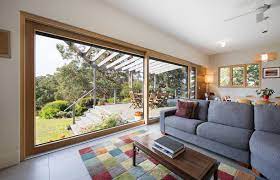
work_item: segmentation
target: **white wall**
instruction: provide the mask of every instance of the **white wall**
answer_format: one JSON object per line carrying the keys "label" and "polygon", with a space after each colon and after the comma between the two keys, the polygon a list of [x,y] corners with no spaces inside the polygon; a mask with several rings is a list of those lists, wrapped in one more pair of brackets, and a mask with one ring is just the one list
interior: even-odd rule
{"label": "white wall", "polygon": [[19,55],[20,44],[19,35],[19,11],[22,10],[79,27],[95,32],[112,37],[138,45],[185,59],[197,64],[208,65],[208,56],[205,55],[187,45],[177,41],[171,37],[122,13],[119,11],[106,6],[101,1],[95,0],[18,0],[0,0],[0,29],[11,30],[12,46],[12,58],[8,59],[0,58],[0,169],[19,162],[19,151],[20,147],[19,134],[19,127],[20,123],[19,118]]}
{"label": "white wall", "polygon": [[[278,45],[271,46],[269,47],[252,49],[220,54],[210,56],[209,60],[210,68],[208,72],[210,74],[214,74],[214,83],[210,85],[210,89],[218,95],[221,96],[225,96],[227,95],[232,97],[237,96],[256,95],[256,88],[219,88],[218,85],[218,67],[222,66],[231,65],[251,63],[255,62],[254,61],[255,56],[257,53],[268,52],[278,52],[279,56],[280,54],[280,44]],[[264,88],[270,88],[274,89],[276,93],[275,95],[280,96],[280,78],[276,78],[278,79],[262,79],[261,87]],[[280,58],[277,59],[279,60],[263,63],[262,62],[262,67],[280,67]]]}

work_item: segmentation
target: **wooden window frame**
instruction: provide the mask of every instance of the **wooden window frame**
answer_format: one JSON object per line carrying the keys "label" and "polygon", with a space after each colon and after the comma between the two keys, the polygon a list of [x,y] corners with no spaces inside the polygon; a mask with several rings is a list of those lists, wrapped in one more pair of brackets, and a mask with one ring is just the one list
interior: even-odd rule
{"label": "wooden window frame", "polygon": [[35,142],[35,95],[35,58],[34,54],[35,46],[35,38],[36,32],[42,32],[66,38],[72,40],[78,40],[84,43],[92,43],[96,40],[82,35],[80,35],[79,39],[75,38],[76,34],[74,33],[68,32],[58,29],[44,25],[28,21],[27,21],[25,25],[25,46],[30,48],[25,48],[24,55],[24,61],[22,65],[23,75],[24,92],[23,93],[24,103],[23,105],[25,114],[24,121],[24,130],[23,135],[24,139],[22,139],[24,148],[21,153],[25,153],[22,156],[24,157],[62,147],[80,142],[109,134],[140,125],[144,124],[146,122],[144,120],[123,125],[102,130],[85,133],[81,135],[78,135],[48,143],[36,145]]}
{"label": "wooden window frame", "polygon": [[[218,87],[221,88],[257,88],[261,87],[262,74],[261,70],[262,68],[262,64],[260,63],[251,63],[247,64],[239,64],[235,65],[223,66],[218,67]],[[249,66],[250,65],[259,65],[259,85],[257,86],[248,86],[247,83],[247,76],[248,78],[247,70],[247,66]],[[243,67],[244,69],[243,79],[244,79],[243,85],[233,85],[233,68],[235,67]],[[220,81],[220,69],[223,68],[229,68],[230,70],[230,80],[229,85],[225,86],[221,86]]]}
{"label": "wooden window frame", "polygon": [[[246,75],[246,71],[245,68],[246,70],[246,65],[242,64],[243,65],[235,65],[231,66],[230,71],[231,69],[231,78],[230,76],[231,80],[231,86],[235,88],[241,88],[245,87],[246,79],[245,77],[248,75]],[[243,72],[243,81],[242,85],[234,85],[233,82],[233,77],[234,79],[233,74],[234,67],[235,69],[237,67],[242,67],[244,69]]]}
{"label": "wooden window frame", "polygon": [[[190,67],[203,68],[203,67],[182,59],[168,55],[149,49],[145,48],[122,41],[99,34],[83,29],[63,23],[22,11],[20,13],[20,113],[20,159],[24,161],[28,156],[44,152],[91,139],[109,134],[132,127],[144,124],[150,124],[149,118],[148,95],[149,64],[148,62],[150,57],[161,59],[167,62],[174,63]],[[34,99],[35,101],[34,92],[34,78],[34,37],[35,31],[40,31],[82,42],[93,44],[106,48],[113,49],[127,53],[144,57],[144,120],[104,130],[87,133],[83,135],[72,137],[58,141],[53,142],[46,145],[40,145],[35,147],[34,138],[34,117],[35,108]]]}
{"label": "wooden window frame", "polygon": [[[245,80],[246,85],[245,83],[246,88],[260,88],[261,87],[262,79],[262,63],[260,62],[258,63],[254,63],[246,64],[246,71],[245,69],[246,73],[246,82]],[[247,79],[248,76],[247,71],[247,66],[249,66],[250,65],[259,65],[259,85],[257,86],[248,86]]]}

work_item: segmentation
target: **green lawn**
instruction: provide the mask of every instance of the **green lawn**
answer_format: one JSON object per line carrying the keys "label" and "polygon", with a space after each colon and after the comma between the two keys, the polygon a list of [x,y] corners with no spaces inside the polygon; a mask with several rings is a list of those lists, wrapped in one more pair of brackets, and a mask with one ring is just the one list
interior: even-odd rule
{"label": "green lawn", "polygon": [[71,130],[67,130],[68,125],[71,125],[72,123],[72,118],[52,119],[41,119],[40,117],[36,117],[36,145],[53,141],[73,136],[73,134]]}

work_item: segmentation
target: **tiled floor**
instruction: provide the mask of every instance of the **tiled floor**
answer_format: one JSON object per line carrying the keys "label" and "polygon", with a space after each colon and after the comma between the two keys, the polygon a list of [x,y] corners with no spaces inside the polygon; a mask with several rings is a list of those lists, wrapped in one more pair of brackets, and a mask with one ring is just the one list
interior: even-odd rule
{"label": "tiled floor", "polygon": [[[11,167],[4,170],[0,171],[0,180],[89,180],[91,179],[79,155],[78,150],[87,147],[103,142],[112,138],[118,136],[141,129],[145,129],[151,131],[159,131],[159,123],[147,126],[143,126],[124,131],[111,135],[93,140],[94,141],[87,142],[58,151],[54,152],[34,158],[25,161],[16,166]],[[249,171],[239,166],[235,163],[227,159],[208,152],[194,146],[187,144],[187,146],[209,155],[219,160],[219,161],[240,169],[240,168],[246,171]]]}

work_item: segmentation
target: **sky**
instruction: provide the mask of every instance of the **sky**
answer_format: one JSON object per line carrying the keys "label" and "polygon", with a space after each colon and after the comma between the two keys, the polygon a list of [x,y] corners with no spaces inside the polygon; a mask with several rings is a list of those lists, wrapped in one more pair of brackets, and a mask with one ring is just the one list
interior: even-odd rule
{"label": "sky", "polygon": [[40,76],[49,74],[53,74],[55,73],[57,68],[62,66],[67,63],[67,61],[62,59],[62,58],[59,52],[56,48],[56,44],[60,43],[65,44],[62,40],[60,40],[43,36],[39,35],[36,35],[36,41],[35,60],[36,58],[35,64],[36,76]]}

